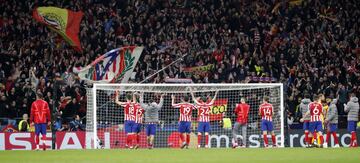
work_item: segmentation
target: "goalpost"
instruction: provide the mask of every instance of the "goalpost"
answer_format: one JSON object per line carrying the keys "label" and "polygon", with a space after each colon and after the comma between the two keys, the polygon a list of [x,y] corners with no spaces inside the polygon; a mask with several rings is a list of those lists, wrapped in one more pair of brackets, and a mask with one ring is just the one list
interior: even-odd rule
{"label": "goalpost", "polygon": [[[272,83],[222,84],[94,84],[92,88],[87,89],[87,106],[86,149],[107,148],[125,148],[124,109],[115,103],[115,91],[120,91],[119,101],[125,101],[126,94],[137,92],[144,92],[144,102],[147,103],[151,100],[159,101],[160,94],[165,94],[163,106],[159,112],[159,121],[156,132],[154,143],[154,148],[177,148],[181,145],[178,131],[179,113],[179,109],[171,107],[171,96],[175,95],[175,103],[179,103],[184,95],[190,96],[190,92],[193,91],[196,97],[209,97],[213,98],[216,91],[218,91],[218,95],[210,111],[210,118],[211,130],[209,134],[209,148],[226,148],[232,146],[232,128],[235,122],[236,118],[234,111],[236,104],[240,102],[241,97],[246,98],[246,103],[250,105],[247,128],[247,146],[251,148],[263,147],[263,140],[260,126],[261,118],[258,114],[258,110],[264,96],[268,96],[274,108],[273,123],[277,141],[277,146],[284,147],[284,106],[283,87],[282,83]],[[197,110],[193,110],[192,116],[190,148],[197,148]],[[146,148],[146,136],[143,124],[140,134],[140,148]],[[242,140],[241,132],[237,136],[238,140]],[[193,103],[192,97],[190,102]]]}

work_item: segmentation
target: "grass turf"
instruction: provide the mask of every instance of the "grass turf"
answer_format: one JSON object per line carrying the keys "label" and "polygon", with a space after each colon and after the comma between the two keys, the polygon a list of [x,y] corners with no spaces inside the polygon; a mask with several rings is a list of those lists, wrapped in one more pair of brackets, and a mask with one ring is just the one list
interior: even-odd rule
{"label": "grass turf", "polygon": [[195,149],[182,150],[178,149],[157,149],[149,150],[145,149],[133,150],[69,150],[43,151],[0,151],[0,159],[2,163],[7,162],[34,162],[38,163],[42,162],[46,163],[55,162],[60,162],[67,163],[74,162],[78,163],[87,162],[97,162],[101,163],[120,162],[130,163],[132,162],[145,163],[149,162],[160,163],[165,163],[169,162],[174,163],[184,163],[193,162],[212,163],[235,162],[248,162],[252,163],[259,162],[281,162],[292,163],[297,162],[306,163],[321,162],[325,163],[338,162],[355,162],[360,163],[360,148],[341,148],[333,149],[329,148],[325,149],[286,148],[278,148],[276,149]]}

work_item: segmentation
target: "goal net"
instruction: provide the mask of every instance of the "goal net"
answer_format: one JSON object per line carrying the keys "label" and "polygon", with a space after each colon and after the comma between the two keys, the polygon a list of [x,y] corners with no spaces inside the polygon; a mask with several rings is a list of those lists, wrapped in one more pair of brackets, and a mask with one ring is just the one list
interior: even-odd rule
{"label": "goal net", "polygon": [[[118,101],[126,101],[126,96],[135,92],[142,94],[144,103],[148,103],[151,101],[159,102],[160,95],[165,94],[163,100],[163,105],[159,111],[159,120],[156,124],[156,132],[153,144],[155,148],[178,148],[181,146],[180,137],[178,130],[180,112],[178,108],[172,107],[172,96],[175,96],[175,103],[180,103],[184,96],[189,96],[190,103],[194,103],[190,93],[192,91],[195,97],[208,97],[213,98],[216,92],[218,92],[213,104],[210,108],[210,128],[208,142],[210,148],[225,148],[232,147],[233,141],[233,134],[232,129],[236,120],[236,115],[234,112],[236,104],[240,103],[242,96],[250,107],[248,118],[248,122],[246,126],[246,138],[243,138],[241,131],[237,134],[236,138],[240,143],[246,139],[246,146],[255,148],[263,146],[263,138],[260,125],[262,119],[258,114],[260,105],[264,96],[268,96],[274,110],[273,121],[273,126],[277,141],[277,146],[284,147],[284,122],[283,91],[281,83],[257,83],[255,84],[94,84],[93,88],[87,90],[88,103],[87,107],[86,148],[125,148],[126,140],[124,121],[124,108],[115,103],[115,92],[119,92]],[[192,110],[192,118],[189,148],[196,148],[198,145],[198,123],[197,118],[199,113],[197,109]],[[147,144],[145,128],[145,124],[141,126],[138,138],[140,148],[146,148]],[[203,147],[205,138],[202,138],[201,144]],[[268,134],[270,146],[271,142],[270,134]]]}

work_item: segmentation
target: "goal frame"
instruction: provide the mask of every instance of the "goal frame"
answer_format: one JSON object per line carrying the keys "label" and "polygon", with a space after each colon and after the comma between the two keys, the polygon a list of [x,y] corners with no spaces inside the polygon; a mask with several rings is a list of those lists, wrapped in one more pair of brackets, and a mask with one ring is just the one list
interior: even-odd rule
{"label": "goal frame", "polygon": [[114,86],[118,87],[125,86],[170,86],[187,86],[191,87],[195,86],[240,86],[244,87],[249,86],[276,86],[280,87],[280,113],[281,111],[280,117],[281,121],[280,122],[280,133],[281,143],[279,147],[285,147],[284,144],[285,140],[284,129],[285,131],[284,124],[284,96],[283,83],[193,83],[189,84],[185,83],[163,83],[155,84],[153,83],[149,84],[143,83],[145,84],[139,83],[94,83],[93,86],[92,91],[93,97],[92,95],[93,101],[92,100],[93,106],[93,131],[94,131],[92,135],[93,137],[93,148],[96,149],[98,144],[96,143],[97,137],[97,105],[96,91],[98,86]]}

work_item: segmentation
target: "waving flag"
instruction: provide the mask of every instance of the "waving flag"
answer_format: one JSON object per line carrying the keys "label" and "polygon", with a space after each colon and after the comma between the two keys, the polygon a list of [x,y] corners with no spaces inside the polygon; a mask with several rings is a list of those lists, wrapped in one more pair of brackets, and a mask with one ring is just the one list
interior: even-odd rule
{"label": "waving flag", "polygon": [[39,22],[46,25],[47,27],[61,35],[64,39],[66,41],[78,51],[82,51],[80,43],[78,36],[80,25],[81,20],[83,16],[83,12],[79,11],[80,12],[75,12],[70,10],[54,7],[37,7],[33,12],[33,18]]}
{"label": "waving flag", "polygon": [[79,78],[82,80],[97,82],[117,82],[126,83],[130,77],[141,54],[144,47],[130,46],[125,47],[114,49],[106,53],[98,58],[89,65],[84,68],[73,68],[73,72],[78,74]]}

